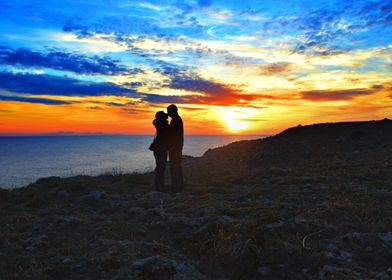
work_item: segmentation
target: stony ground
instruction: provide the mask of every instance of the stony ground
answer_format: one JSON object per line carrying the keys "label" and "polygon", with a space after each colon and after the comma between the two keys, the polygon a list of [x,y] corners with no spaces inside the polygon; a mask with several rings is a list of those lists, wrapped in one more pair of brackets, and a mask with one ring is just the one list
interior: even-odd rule
{"label": "stony ground", "polygon": [[295,128],[264,140],[245,141],[209,151],[201,158],[184,158],[187,186],[183,193],[177,194],[159,193],[151,190],[152,174],[108,174],[96,177],[80,176],[65,179],[51,178],[42,179],[28,187],[12,191],[0,190],[0,279],[392,279],[392,124],[388,121],[370,123],[321,125]]}

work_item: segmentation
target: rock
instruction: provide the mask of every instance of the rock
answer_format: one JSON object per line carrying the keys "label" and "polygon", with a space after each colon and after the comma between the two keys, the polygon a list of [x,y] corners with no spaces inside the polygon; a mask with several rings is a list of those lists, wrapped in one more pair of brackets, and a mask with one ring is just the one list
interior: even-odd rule
{"label": "rock", "polygon": [[172,279],[176,273],[176,269],[175,268],[176,262],[172,260],[165,257],[158,255],[150,256],[143,259],[138,259],[133,262],[132,266],[136,269],[140,270],[143,277],[143,279],[161,279],[163,280],[168,279]]}
{"label": "rock", "polygon": [[128,207],[127,213],[131,216],[133,217],[138,216],[144,213],[145,211],[145,209],[140,207],[130,207],[129,209]]}
{"label": "rock", "polygon": [[198,280],[206,279],[193,265],[189,263],[184,261],[180,261],[168,258],[164,256],[158,255],[154,256],[150,256],[142,259],[138,259],[133,262],[132,265],[134,269],[139,271],[143,278],[144,279],[160,279],[189,280],[193,279]]}
{"label": "rock", "polygon": [[256,269],[256,270],[259,274],[263,276],[267,276],[271,273],[271,269],[270,268],[266,266],[263,266]]}
{"label": "rock", "polygon": [[107,202],[108,203],[110,207],[115,208],[119,208],[121,207],[121,203],[120,203],[117,201],[112,199],[108,199]]}
{"label": "rock", "polygon": [[164,213],[162,209],[160,208],[151,208],[146,211],[146,216],[149,218],[163,217],[164,215]]}
{"label": "rock", "polygon": [[70,194],[65,190],[61,190],[59,191],[55,194],[59,197],[66,198],[70,196]]}
{"label": "rock", "polygon": [[332,252],[326,251],[328,252],[323,253],[324,258],[331,259],[335,258],[335,254]]}
{"label": "rock", "polygon": [[69,216],[64,216],[59,219],[59,222],[68,223],[79,223],[83,221],[79,218],[74,216],[68,215]]}
{"label": "rock", "polygon": [[134,269],[129,269],[129,270],[122,271],[124,270],[120,270],[116,273],[115,274],[111,273],[108,275],[103,275],[103,279],[123,280],[144,280],[139,271],[135,271]]}
{"label": "rock", "polygon": [[390,267],[384,272],[385,271],[381,272],[380,272],[376,274],[376,279],[381,280],[388,280],[392,279],[392,267]]}
{"label": "rock", "polygon": [[360,279],[362,275],[350,269],[346,268],[342,268],[329,265],[324,265],[319,273],[319,278],[320,280],[339,279]]}
{"label": "rock", "polygon": [[177,216],[175,217],[171,217],[168,222],[168,225],[171,227],[199,227],[203,225],[203,219],[197,218],[190,218],[183,216]]}
{"label": "rock", "polygon": [[218,204],[219,205],[212,205],[205,208],[201,210],[198,214],[200,216],[215,214],[220,215],[225,214],[229,212],[229,209],[226,207],[222,205]]}
{"label": "rock", "polygon": [[[237,193],[233,193],[235,194],[214,194],[209,197],[214,200],[232,201],[240,201],[244,200],[247,196],[247,194]],[[243,190],[245,186],[242,186],[238,189],[242,189]]]}
{"label": "rock", "polygon": [[149,227],[151,229],[158,229],[165,228],[167,224],[166,223],[165,221],[159,221],[161,220],[156,221],[154,220],[150,222]]}
{"label": "rock", "polygon": [[218,218],[218,222],[222,224],[225,224],[234,222],[234,219],[229,216],[225,215],[221,216],[216,217]]}
{"label": "rock", "polygon": [[146,196],[149,200],[157,201],[162,200],[169,200],[171,199],[171,195],[166,193],[154,191],[147,193]]}
{"label": "rock", "polygon": [[345,261],[350,260],[352,256],[352,254],[344,250],[340,250],[339,253],[339,258]]}
{"label": "rock", "polygon": [[71,266],[71,268],[75,269],[79,269],[85,267],[89,264],[89,260],[87,259],[84,259],[80,260],[76,262],[74,262]]}
{"label": "rock", "polygon": [[208,215],[203,218],[205,224],[206,223],[218,223],[224,226],[226,226],[231,223],[235,221],[234,219],[229,216],[223,215],[224,216],[212,215]]}
{"label": "rock", "polygon": [[386,233],[387,234],[381,236],[381,239],[385,242],[390,243],[392,246],[392,232],[390,232]]}
{"label": "rock", "polygon": [[149,256],[151,257],[147,257],[142,259],[138,259],[133,262],[132,265],[137,268],[140,267],[142,267],[148,263],[156,260],[157,257],[160,257],[158,256]]}
{"label": "rock", "polygon": [[278,221],[278,222],[267,224],[262,225],[261,227],[262,229],[266,229],[268,230],[284,226],[285,224],[285,222],[283,221]]}
{"label": "rock", "polygon": [[63,264],[67,265],[71,263],[72,261],[72,259],[68,257],[66,257],[65,259],[64,257]]}
{"label": "rock", "polygon": [[192,265],[188,263],[183,262],[179,262],[175,267],[177,272],[174,279],[179,280],[189,280],[193,279],[198,280],[205,279],[205,277]]}
{"label": "rock", "polygon": [[37,248],[44,247],[48,240],[48,236],[44,235],[40,235],[38,236],[32,237],[28,239],[26,243],[27,247],[26,249],[29,248],[29,250],[34,250],[34,248]]}
{"label": "rock", "polygon": [[95,191],[91,191],[87,194],[81,197],[81,200],[84,201],[96,201],[101,199],[107,196],[106,195],[106,194],[100,191],[93,190]]}

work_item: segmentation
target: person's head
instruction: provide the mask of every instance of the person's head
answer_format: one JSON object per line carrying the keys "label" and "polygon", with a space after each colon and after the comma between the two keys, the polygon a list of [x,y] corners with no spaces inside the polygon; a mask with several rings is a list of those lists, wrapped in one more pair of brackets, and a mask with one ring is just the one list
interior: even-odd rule
{"label": "person's head", "polygon": [[177,116],[178,114],[178,109],[176,105],[172,104],[168,106],[167,109],[168,114],[170,117]]}
{"label": "person's head", "polygon": [[167,120],[168,116],[164,111],[158,111],[155,115],[155,119],[158,121],[163,121]]}

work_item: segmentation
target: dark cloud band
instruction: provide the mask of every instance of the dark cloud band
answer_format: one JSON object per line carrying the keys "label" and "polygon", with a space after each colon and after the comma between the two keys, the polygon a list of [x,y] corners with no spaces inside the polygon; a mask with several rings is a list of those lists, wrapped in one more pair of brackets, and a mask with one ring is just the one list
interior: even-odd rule
{"label": "dark cloud band", "polygon": [[59,105],[72,104],[72,102],[65,101],[59,100],[50,99],[42,98],[35,98],[16,96],[6,96],[0,95],[0,101],[14,101],[21,102],[36,103],[50,105]]}
{"label": "dark cloud band", "polygon": [[89,56],[74,53],[70,53],[59,51],[52,51],[45,53],[23,49],[15,49],[4,47],[0,47],[0,64],[7,65],[14,65],[26,67],[47,68],[63,71],[68,71],[80,74],[99,75],[133,74],[141,71],[142,70],[128,68],[119,64],[119,61],[111,59],[107,57]]}
{"label": "dark cloud band", "polygon": [[1,81],[0,88],[11,92],[18,93],[41,94],[67,96],[91,96],[114,95],[134,95],[137,93],[135,90],[124,88],[118,85],[112,83],[106,82],[97,83],[79,80],[73,78],[41,74],[22,73],[0,72],[0,79]]}

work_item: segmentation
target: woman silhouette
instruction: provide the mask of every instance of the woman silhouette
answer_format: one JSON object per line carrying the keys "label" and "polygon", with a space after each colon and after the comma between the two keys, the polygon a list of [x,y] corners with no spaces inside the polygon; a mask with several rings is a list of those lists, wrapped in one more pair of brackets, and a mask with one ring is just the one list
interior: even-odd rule
{"label": "woman silhouette", "polygon": [[164,193],[165,189],[164,181],[165,183],[165,169],[167,160],[169,139],[169,132],[168,115],[162,111],[158,111],[155,116],[153,123],[156,129],[156,136],[154,140],[149,149],[153,151],[156,163],[154,185],[155,183],[155,189]]}

